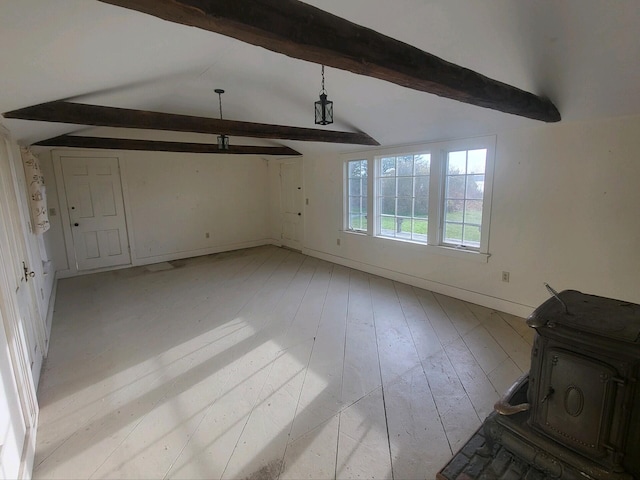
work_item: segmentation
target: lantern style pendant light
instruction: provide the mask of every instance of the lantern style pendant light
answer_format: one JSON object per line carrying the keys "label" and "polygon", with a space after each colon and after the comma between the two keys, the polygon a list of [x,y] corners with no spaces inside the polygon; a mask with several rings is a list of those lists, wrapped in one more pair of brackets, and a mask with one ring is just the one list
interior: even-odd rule
{"label": "lantern style pendant light", "polygon": [[315,124],[323,125],[327,125],[333,123],[333,102],[327,99],[327,94],[325,88],[324,65],[322,67],[322,88],[319,96],[320,100],[315,102]]}
{"label": "lantern style pendant light", "polygon": [[[218,148],[221,150],[229,150],[229,136],[222,134],[217,137]],[[220,120],[222,120],[222,109],[221,96],[225,91],[222,89],[215,89],[214,91],[218,94],[219,98],[219,104]]]}

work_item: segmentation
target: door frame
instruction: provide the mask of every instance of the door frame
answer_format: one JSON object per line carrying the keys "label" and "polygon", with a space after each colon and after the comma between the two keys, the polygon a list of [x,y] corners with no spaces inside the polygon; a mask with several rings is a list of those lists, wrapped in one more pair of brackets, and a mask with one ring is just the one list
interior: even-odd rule
{"label": "door frame", "polygon": [[[60,208],[60,215],[67,259],[67,269],[57,271],[58,278],[64,278],[84,274],[130,267],[135,264],[135,256],[131,220],[130,201],[126,179],[126,157],[122,151],[104,150],[97,151],[93,150],[79,150],[53,149],[51,153]],[[127,242],[130,253],[130,264],[85,270],[78,270],[69,214],[66,189],[62,167],[62,157],[92,158],[118,158],[119,174],[123,199],[126,233]]]}

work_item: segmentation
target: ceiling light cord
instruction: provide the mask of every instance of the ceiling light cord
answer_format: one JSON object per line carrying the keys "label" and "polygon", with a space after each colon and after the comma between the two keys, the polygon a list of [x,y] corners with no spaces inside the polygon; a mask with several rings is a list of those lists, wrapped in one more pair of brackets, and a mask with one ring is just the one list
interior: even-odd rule
{"label": "ceiling light cord", "polygon": [[322,74],[321,89],[320,94],[326,94],[325,85],[325,77],[324,70],[324,66],[323,64],[321,70]]}
{"label": "ceiling light cord", "polygon": [[213,91],[218,94],[219,98],[219,108],[220,120],[224,119],[223,118],[222,111],[222,107],[221,94],[224,93],[224,90],[220,89],[216,89]]}

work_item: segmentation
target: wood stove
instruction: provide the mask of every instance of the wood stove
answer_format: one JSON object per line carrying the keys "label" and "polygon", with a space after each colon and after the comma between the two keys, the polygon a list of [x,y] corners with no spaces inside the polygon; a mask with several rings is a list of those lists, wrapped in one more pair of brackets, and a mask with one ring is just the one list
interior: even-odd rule
{"label": "wood stove", "polygon": [[621,480],[640,479],[640,342],[640,305],[566,290],[558,294],[551,290],[554,296],[537,308],[526,322],[537,330],[531,356],[531,371],[517,382],[496,405],[496,412],[485,421],[484,430],[488,441],[487,452],[498,442],[515,455],[552,478],[574,479]]}

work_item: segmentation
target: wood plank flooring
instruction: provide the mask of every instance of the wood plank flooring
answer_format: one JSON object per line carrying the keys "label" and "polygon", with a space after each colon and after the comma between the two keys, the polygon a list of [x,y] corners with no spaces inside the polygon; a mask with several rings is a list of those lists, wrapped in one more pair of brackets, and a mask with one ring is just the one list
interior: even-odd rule
{"label": "wood plank flooring", "polygon": [[275,247],[269,246],[172,262],[159,268],[138,267],[59,281],[50,350],[39,386],[40,413],[34,479],[90,478],[227,479],[377,478],[431,479],[480,424],[500,394],[528,367],[532,336],[522,319]]}

